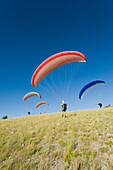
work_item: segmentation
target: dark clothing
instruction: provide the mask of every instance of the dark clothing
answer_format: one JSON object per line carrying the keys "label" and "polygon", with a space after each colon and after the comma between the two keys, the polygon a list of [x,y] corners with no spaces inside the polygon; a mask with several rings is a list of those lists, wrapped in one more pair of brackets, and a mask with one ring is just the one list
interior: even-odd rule
{"label": "dark clothing", "polygon": [[64,111],[64,113],[67,109],[67,104],[65,103],[63,104],[62,105],[62,111]]}
{"label": "dark clothing", "polygon": [[100,107],[101,108],[102,107],[102,103],[98,103],[98,104]]}
{"label": "dark clothing", "polygon": [[30,112],[28,112],[28,115],[30,115]]}

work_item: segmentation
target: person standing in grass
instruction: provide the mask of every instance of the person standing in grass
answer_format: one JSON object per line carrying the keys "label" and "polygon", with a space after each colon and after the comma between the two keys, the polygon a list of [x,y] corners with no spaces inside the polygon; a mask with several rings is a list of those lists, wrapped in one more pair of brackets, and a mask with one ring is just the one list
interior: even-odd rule
{"label": "person standing in grass", "polygon": [[63,111],[65,114],[65,118],[66,116],[67,104],[67,102],[66,104],[63,100],[60,106],[62,107],[62,118],[64,116]]}
{"label": "person standing in grass", "polygon": [[101,108],[102,107],[102,103],[98,103],[98,104],[100,107]]}
{"label": "person standing in grass", "polygon": [[30,115],[30,112],[28,112],[28,115]]}

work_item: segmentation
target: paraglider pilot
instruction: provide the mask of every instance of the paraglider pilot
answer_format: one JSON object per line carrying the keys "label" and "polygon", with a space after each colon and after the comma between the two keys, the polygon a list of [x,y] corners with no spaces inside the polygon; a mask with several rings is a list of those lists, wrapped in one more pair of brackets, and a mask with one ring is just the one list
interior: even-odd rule
{"label": "paraglider pilot", "polygon": [[102,107],[102,103],[98,103],[98,104],[100,107],[101,108]]}
{"label": "paraglider pilot", "polygon": [[28,115],[30,115],[30,112],[28,112]]}
{"label": "paraglider pilot", "polygon": [[[66,116],[67,105],[63,100],[60,106],[62,107],[62,111],[63,112],[65,113],[65,118]],[[63,113],[62,114],[62,118],[64,115]]]}

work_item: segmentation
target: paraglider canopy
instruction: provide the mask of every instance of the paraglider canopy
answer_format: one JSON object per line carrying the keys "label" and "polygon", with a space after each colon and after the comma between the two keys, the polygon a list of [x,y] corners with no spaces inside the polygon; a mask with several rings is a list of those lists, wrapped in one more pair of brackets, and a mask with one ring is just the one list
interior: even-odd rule
{"label": "paraglider canopy", "polygon": [[31,83],[35,88],[41,80],[49,73],[53,70],[62,65],[67,63],[74,62],[86,62],[86,58],[85,57],[82,53],[75,51],[63,51],[65,52],[61,52],[51,56],[41,63],[35,71],[33,75],[31,81]]}
{"label": "paraglider canopy", "polygon": [[40,97],[40,100],[42,98],[40,94],[39,96],[39,93],[35,92],[31,92],[27,93],[23,98],[23,102],[24,101],[30,97],[36,95]]}
{"label": "paraglider canopy", "polygon": [[43,104],[47,104],[49,107],[49,104],[47,102],[43,101],[39,102],[36,106],[36,108]]}
{"label": "paraglider canopy", "polygon": [[90,82],[84,86],[81,90],[79,94],[79,99],[82,99],[83,96],[86,91],[90,88],[98,84],[105,84],[105,82],[101,80],[97,80]]}

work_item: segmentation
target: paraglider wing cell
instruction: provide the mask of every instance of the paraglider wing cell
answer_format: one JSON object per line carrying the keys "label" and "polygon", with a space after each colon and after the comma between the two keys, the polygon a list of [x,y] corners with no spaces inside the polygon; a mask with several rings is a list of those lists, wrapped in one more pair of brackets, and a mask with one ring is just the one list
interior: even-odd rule
{"label": "paraglider wing cell", "polygon": [[93,81],[85,85],[81,90],[79,94],[79,99],[82,99],[83,96],[86,91],[90,88],[98,84],[105,84],[105,82],[100,80],[97,80]]}
{"label": "paraglider wing cell", "polygon": [[63,52],[58,53],[54,55],[53,55],[45,60],[46,61],[43,61],[35,71],[33,75],[31,81],[31,83],[35,88],[41,80],[49,73],[53,70],[62,65],[67,63],[74,62],[86,62],[85,56],[81,53],[76,51],[65,51]]}

